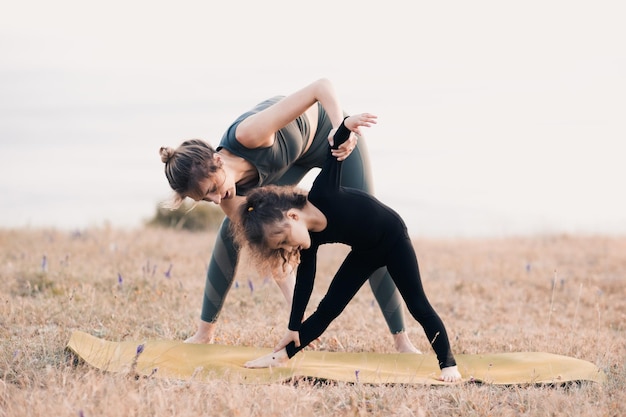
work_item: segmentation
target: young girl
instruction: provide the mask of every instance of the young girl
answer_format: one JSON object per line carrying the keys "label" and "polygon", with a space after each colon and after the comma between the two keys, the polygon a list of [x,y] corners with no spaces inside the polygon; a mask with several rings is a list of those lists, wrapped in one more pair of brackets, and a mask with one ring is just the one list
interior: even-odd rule
{"label": "young girl", "polygon": [[[455,382],[461,379],[450,345],[444,324],[427,299],[421,282],[417,259],[404,223],[398,214],[369,194],[340,185],[341,162],[331,157],[331,152],[308,194],[293,187],[266,186],[251,191],[240,209],[240,218],[235,226],[238,241],[249,245],[258,258],[289,264],[299,263],[290,317],[287,332],[272,353],[247,363],[250,368],[280,366],[323,333],[328,326],[342,311],[374,270],[386,266],[413,317],[421,324],[436,354],[441,371],[440,379],[447,382]],[[313,314],[303,321],[305,311],[311,295],[316,271],[316,255],[319,246],[328,243],[342,243],[350,246],[351,250],[334,277],[325,296]],[[334,148],[353,131],[358,132],[360,126],[369,126],[376,122],[376,116],[364,113],[346,118],[335,134]]]}

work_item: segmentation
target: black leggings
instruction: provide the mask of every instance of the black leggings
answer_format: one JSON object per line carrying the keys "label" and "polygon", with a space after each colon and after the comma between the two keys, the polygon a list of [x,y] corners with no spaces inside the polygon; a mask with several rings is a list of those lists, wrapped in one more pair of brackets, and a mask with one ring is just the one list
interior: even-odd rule
{"label": "black leggings", "polygon": [[[202,308],[201,319],[206,322],[216,322],[225,300],[226,296],[232,285],[238,257],[238,251],[234,244],[229,228],[229,219],[225,218],[218,234],[208,268]],[[369,281],[373,292],[389,328],[392,334],[401,333],[405,328],[401,300],[396,286],[384,267],[370,273]],[[364,140],[360,139],[349,158],[343,161],[342,174],[342,185],[363,190],[369,193],[373,193],[373,185],[367,149]],[[299,183],[306,174],[316,166],[294,165],[285,174],[277,184],[282,185],[293,185]],[[327,152],[327,145],[323,145],[323,151]]]}
{"label": "black leggings", "polygon": [[391,249],[383,248],[373,256],[370,252],[366,255],[350,252],[332,280],[327,293],[319,304],[315,312],[304,321],[299,329],[300,347],[296,348],[293,342],[286,346],[287,353],[290,358],[320,336],[334,319],[338,317],[363,284],[372,271],[378,268],[382,265],[386,265],[411,314],[421,325],[437,356],[440,368],[456,365],[444,324],[426,297],[421,280],[416,256],[411,241],[407,236],[398,240]]}

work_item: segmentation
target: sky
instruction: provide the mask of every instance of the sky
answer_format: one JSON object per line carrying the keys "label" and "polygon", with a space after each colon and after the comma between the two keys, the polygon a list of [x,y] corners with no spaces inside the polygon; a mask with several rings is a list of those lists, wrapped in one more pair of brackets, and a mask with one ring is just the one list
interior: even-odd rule
{"label": "sky", "polygon": [[0,149],[5,159],[0,165],[0,227],[44,226],[70,228],[106,223],[134,227],[153,214],[156,204],[170,195],[156,150],[162,145],[175,146],[189,137],[202,137],[215,145],[228,124],[238,115],[268,96],[287,94],[322,76],[334,82],[344,108],[350,112],[371,112],[379,115],[379,123],[365,134],[373,162],[377,196],[400,212],[415,235],[462,236],[549,233],[626,233],[626,198],[621,190],[626,171],[623,159],[626,137],[626,33],[620,1],[386,1],[318,1],[310,3],[271,0],[210,3],[205,1],[23,1],[4,4],[0,19]]}

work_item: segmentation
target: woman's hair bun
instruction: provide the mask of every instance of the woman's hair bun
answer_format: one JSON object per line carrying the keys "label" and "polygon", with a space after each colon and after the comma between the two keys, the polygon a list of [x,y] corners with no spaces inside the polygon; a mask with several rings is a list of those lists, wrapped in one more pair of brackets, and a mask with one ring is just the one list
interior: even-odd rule
{"label": "woman's hair bun", "polygon": [[160,156],[163,163],[167,163],[173,156],[175,152],[174,148],[168,147],[161,147],[159,151]]}

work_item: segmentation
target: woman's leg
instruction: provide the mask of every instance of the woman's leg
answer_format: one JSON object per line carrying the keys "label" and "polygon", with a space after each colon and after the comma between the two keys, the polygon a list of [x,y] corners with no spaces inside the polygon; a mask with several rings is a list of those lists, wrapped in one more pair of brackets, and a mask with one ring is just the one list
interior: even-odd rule
{"label": "woman's leg", "polygon": [[211,343],[214,335],[217,320],[227,295],[233,283],[238,256],[238,250],[235,245],[229,229],[229,219],[225,218],[220,228],[215,244],[207,273],[202,306],[201,320],[196,334],[186,340],[189,343]]}

